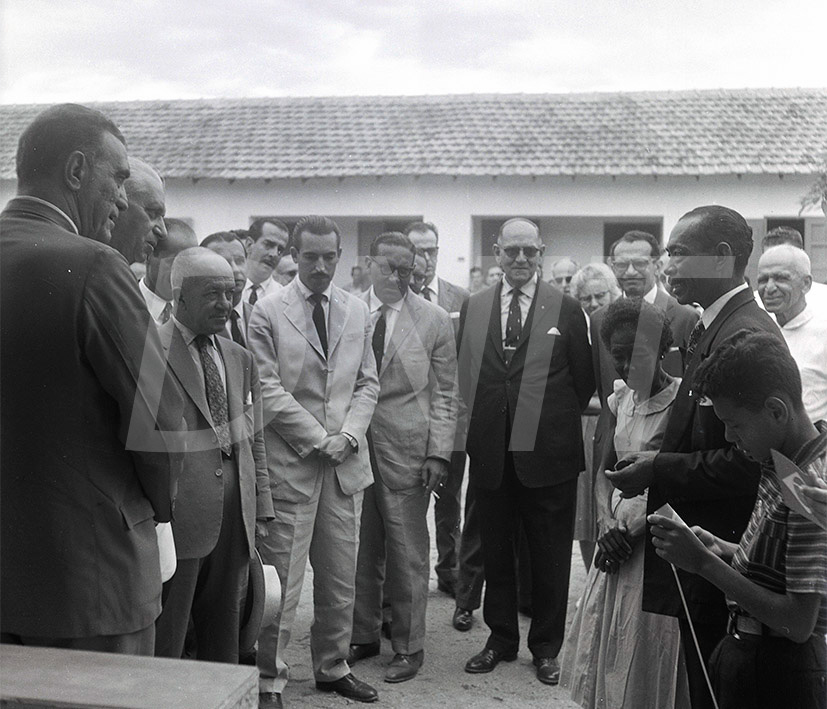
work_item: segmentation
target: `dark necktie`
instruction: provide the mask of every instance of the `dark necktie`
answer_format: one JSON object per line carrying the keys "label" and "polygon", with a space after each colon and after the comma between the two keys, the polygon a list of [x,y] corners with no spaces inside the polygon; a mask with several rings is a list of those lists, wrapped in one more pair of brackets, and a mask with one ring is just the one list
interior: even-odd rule
{"label": "dark necktie", "polygon": [[430,302],[432,302],[431,294],[431,290],[430,287],[426,286],[422,289],[422,294],[425,299]]}
{"label": "dark necktie", "polygon": [[699,341],[703,335],[706,329],[701,320],[699,320],[691,332],[687,346],[685,363],[684,366],[684,372],[687,369],[693,357]]}
{"label": "dark necktie", "polygon": [[374,331],[372,339],[372,347],[375,357],[378,371],[380,370],[383,358],[387,325],[386,316],[386,306],[382,305],[380,310],[380,314],[374,326]]}
{"label": "dark necktie", "polygon": [[172,302],[167,302],[164,307],[159,316],[159,320],[161,324],[167,323],[171,315],[172,311]]}
{"label": "dark necktie", "polygon": [[252,306],[257,302],[258,296],[257,291],[259,287],[258,285],[252,285],[251,287],[250,294],[248,298],[248,303]]}
{"label": "dark necktie", "polygon": [[246,342],[239,321],[241,317],[237,311],[233,309],[230,314],[231,335],[234,342],[246,348]]}
{"label": "dark necktie", "polygon": [[312,317],[325,357],[328,357],[328,346],[326,326],[326,319],[324,309],[322,304],[324,296],[323,294],[315,293],[309,297],[314,303]]}
{"label": "dark necktie", "polygon": [[218,437],[219,444],[223,452],[229,456],[232,452],[228,420],[228,407],[225,389],[216,363],[209,352],[212,345],[209,338],[205,335],[198,335],[195,339],[204,373],[207,400],[214,427]]}
{"label": "dark necktie", "polygon": [[521,293],[519,289],[512,290],[512,298],[507,317],[504,344],[504,353],[507,365],[509,364],[513,355],[522,333],[522,315],[519,300]]}

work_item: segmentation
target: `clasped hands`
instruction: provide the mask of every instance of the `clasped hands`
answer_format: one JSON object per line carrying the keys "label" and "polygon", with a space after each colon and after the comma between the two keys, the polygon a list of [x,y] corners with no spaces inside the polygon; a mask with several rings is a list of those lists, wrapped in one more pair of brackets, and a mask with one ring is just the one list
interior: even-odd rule
{"label": "clasped hands", "polygon": [[353,451],[352,447],[348,438],[341,433],[327,435],[316,447],[319,456],[323,461],[333,467],[340,465],[348,458]]}

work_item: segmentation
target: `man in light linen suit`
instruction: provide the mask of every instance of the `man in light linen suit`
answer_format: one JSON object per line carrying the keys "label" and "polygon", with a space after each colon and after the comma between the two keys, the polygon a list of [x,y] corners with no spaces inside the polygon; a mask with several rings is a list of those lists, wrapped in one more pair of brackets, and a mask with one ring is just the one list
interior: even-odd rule
{"label": "man in light linen suit", "polygon": [[351,652],[351,661],[378,654],[382,615],[382,586],[387,572],[386,591],[392,614],[392,646],[395,654],[384,677],[386,682],[399,682],[414,678],[423,662],[429,571],[429,540],[427,512],[430,495],[437,489],[442,492],[453,448],[457,409],[456,378],[456,351],[450,315],[442,308],[411,293],[408,284],[414,265],[415,246],[402,233],[391,232],[380,235],[373,243],[366,264],[373,287],[361,297],[368,303],[374,325],[373,348],[379,374],[380,388],[379,401],[368,433],[374,484],[365,492],[356,584],[356,605]]}
{"label": "man in light linen suit", "polygon": [[378,398],[379,386],[371,343],[372,328],[367,303],[331,284],[341,252],[338,226],[326,217],[302,217],[291,236],[291,255],[298,265],[298,278],[281,290],[262,298],[253,309],[248,327],[248,346],[254,354],[260,373],[265,422],[265,437],[276,518],[261,549],[265,562],[276,565],[284,591],[283,608],[275,623],[263,629],[259,640],[260,706],[279,707],[289,671],[284,656],[300,595],[308,554],[314,570],[314,623],[311,630],[311,648],[316,687],[323,691],[334,691],[358,701],[376,701],[376,690],[354,678],[346,661],[352,628],[355,578],[363,491],[373,482],[365,435]]}

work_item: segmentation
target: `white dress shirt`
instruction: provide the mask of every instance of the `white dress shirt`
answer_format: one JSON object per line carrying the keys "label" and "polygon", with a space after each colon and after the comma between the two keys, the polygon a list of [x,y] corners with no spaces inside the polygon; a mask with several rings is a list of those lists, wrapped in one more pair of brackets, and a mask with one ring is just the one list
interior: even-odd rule
{"label": "white dress shirt", "polygon": [[[278,291],[285,287],[277,281],[272,276],[267,279],[258,285],[256,292],[258,300],[265,296]],[[247,278],[242,294],[241,301],[243,303],[249,303],[249,299],[253,288],[253,283]]]}
{"label": "white dress shirt", "polygon": [[807,303],[804,310],[781,327],[781,331],[801,373],[803,402],[808,415],[813,423],[822,420],[827,420],[827,313],[819,313]]}
{"label": "white dress shirt", "polygon": [[[182,336],[199,374],[201,380],[204,384],[206,394],[206,386],[204,372],[199,349],[195,341],[197,334],[181,322],[173,315],[172,318],[176,327],[178,328]],[[226,374],[223,359],[215,341],[215,334],[208,336],[211,346],[208,350],[211,357],[216,364],[222,383],[225,389],[225,398],[226,396]]]}
{"label": "white dress shirt", "polygon": [[387,348],[387,344],[390,340],[397,320],[403,306],[407,294],[394,303],[386,304],[381,301],[376,294],[373,287],[370,287],[369,306],[374,327],[380,316],[380,310],[384,304],[386,310],[385,314],[386,328],[383,346],[383,353]]}
{"label": "white dress shirt", "polygon": [[148,310],[154,321],[158,324],[163,324],[161,317],[164,310],[170,302],[162,298],[147,287],[144,277],[139,282],[139,289],[145,301]]}
{"label": "white dress shirt", "polygon": [[[306,308],[308,308],[311,315],[315,305],[310,299],[313,293],[297,276],[295,281],[304,299]],[[325,316],[325,325],[329,340],[329,313],[330,309],[331,283],[323,293],[322,304]]]}
{"label": "white dress shirt", "polygon": [[439,287],[439,277],[435,274],[430,284],[424,285],[420,293],[421,297],[425,298],[425,292],[428,291],[430,292],[430,301],[436,304],[438,303]]}
{"label": "white dress shirt", "polygon": [[[523,329],[526,324],[526,320],[536,291],[538,278],[536,272],[531,280],[525,284],[520,289],[519,303],[521,312],[521,320]],[[505,343],[507,319],[512,299],[512,294],[514,289],[509,283],[507,279],[503,276],[502,286],[500,299],[501,309],[501,334],[503,343]]]}
{"label": "white dress shirt", "polygon": [[643,295],[643,300],[649,304],[654,305],[658,291],[658,287],[657,282],[648,292]]}
{"label": "white dress shirt", "polygon": [[709,328],[716,317],[723,309],[727,302],[738,293],[743,290],[748,289],[748,285],[745,282],[726,292],[706,308],[702,314],[700,320],[706,330]]}

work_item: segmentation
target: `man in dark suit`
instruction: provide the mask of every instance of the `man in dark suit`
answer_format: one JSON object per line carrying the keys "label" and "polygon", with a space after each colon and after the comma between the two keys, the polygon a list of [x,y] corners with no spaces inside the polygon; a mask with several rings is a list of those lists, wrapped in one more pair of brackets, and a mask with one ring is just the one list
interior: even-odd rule
{"label": "man in dark suit", "polygon": [[164,607],[157,623],[156,655],[181,658],[190,616],[197,641],[197,660],[238,663],[241,603],[250,558],[255,552],[255,534],[266,534],[265,523],[274,518],[262,428],[260,392],[257,370],[251,354],[228,339],[215,337],[224,327],[232,303],[234,284],[232,269],[222,257],[207,249],[196,247],[181,252],[172,265],[172,280],[175,303],[174,316],[159,330],[168,361],[183,394],[188,446],[180,479],[176,514],[172,523],[177,555],[177,570],[164,589]]}
{"label": "man in dark suit", "polygon": [[185,249],[197,246],[197,240],[194,232],[186,223],[176,219],[164,219],[165,236],[150,253],[146,262],[146,275],[139,280],[139,288],[152,318],[160,327],[170,319],[173,308],[173,297],[170,277],[172,264],[176,256]]}
{"label": "man in dark suit", "polygon": [[165,189],[163,180],[157,171],[145,161],[132,157],[130,161],[130,175],[125,184],[128,207],[119,217],[112,231],[110,245],[122,254],[129,264],[144,263],[157,246],[167,235],[164,219],[165,213]]}
{"label": "man in dark suit", "polygon": [[[459,443],[452,454],[445,485],[434,506],[437,552],[437,563],[435,568],[439,590],[453,597],[456,593],[461,514],[461,490],[467,456]],[[458,327],[460,310],[470,295],[467,290],[438,277],[436,273],[438,258],[438,231],[434,224],[426,222],[413,222],[406,227],[405,233],[417,249],[417,253],[426,258],[425,280],[420,295],[430,302],[435,302],[449,313],[456,333]],[[460,411],[459,429],[464,429],[463,415]]]}
{"label": "man in dark suit", "polygon": [[67,103],[44,110],[20,137],[17,157],[18,193],[0,216],[1,310],[0,387],[3,399],[0,421],[2,507],[0,511],[0,622],[3,642],[142,654],[153,653],[154,622],[161,610],[161,578],[154,522],[171,518],[180,455],[166,452],[178,444],[173,435],[180,423],[181,401],[176,388],[167,381],[160,342],[133,275],[120,253],[106,245],[118,214],[127,208],[123,184],[130,171],[124,139],[117,127],[100,112]]}
{"label": "man in dark suit", "polygon": [[517,581],[515,573],[516,544],[521,523],[526,536],[531,572],[532,618],[528,641],[540,681],[555,685],[559,678],[558,653],[563,639],[570,567],[577,475],[584,465],[580,416],[595,388],[586,325],[579,303],[536,277],[544,247],[536,224],[524,218],[507,220],[502,226],[493,252],[505,275],[502,284],[472,296],[462,314],[459,362],[460,391],[470,414],[467,443],[470,460],[470,477],[480,518],[485,581],[484,618],[491,631],[484,650],[467,662],[465,670],[472,673],[490,672],[501,660],[515,660],[519,644]]}
{"label": "man in dark suit", "polygon": [[[700,526],[726,541],[737,542],[744,531],[754,505],[760,473],[760,464],[751,461],[726,437],[725,424],[716,417],[712,406],[692,396],[692,378],[699,364],[733,333],[745,328],[761,329],[781,338],[779,329],[756,302],[743,276],[752,248],[752,230],[740,214],[722,206],[705,206],[694,209],[682,217],[674,227],[667,246],[670,259],[665,271],[678,302],[685,304],[698,302],[705,310],[688,344],[684,377],[673,407],[660,451],[633,455],[628,466],[607,474],[612,484],[631,497],[649,487],[647,511],[651,513],[668,501],[687,524]],[[675,616],[680,619],[693,708],[713,706],[683,608],[670,566],[656,555],[653,545],[646,543],[643,610]],[[700,576],[679,572],[704,662],[708,663],[712,651],[726,632],[727,608],[723,594]]]}

